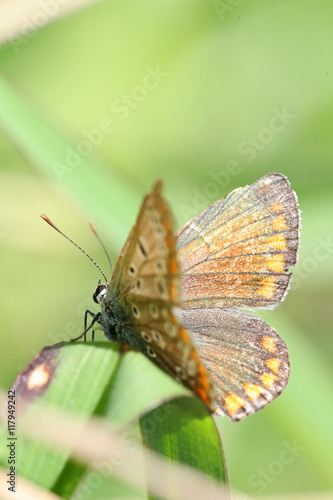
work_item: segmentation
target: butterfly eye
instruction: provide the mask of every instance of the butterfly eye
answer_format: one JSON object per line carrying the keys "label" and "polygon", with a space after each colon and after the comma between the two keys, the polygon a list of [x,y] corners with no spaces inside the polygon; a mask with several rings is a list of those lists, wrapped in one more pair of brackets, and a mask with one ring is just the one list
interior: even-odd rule
{"label": "butterfly eye", "polygon": [[99,284],[96,289],[93,295],[93,299],[95,303],[99,303],[103,302],[106,295],[106,285],[104,284]]}

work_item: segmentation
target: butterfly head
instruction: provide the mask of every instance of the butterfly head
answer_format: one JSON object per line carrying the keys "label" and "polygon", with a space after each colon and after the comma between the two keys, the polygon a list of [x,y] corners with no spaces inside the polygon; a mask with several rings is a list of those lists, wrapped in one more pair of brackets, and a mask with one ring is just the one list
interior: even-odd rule
{"label": "butterfly head", "polygon": [[106,295],[107,288],[107,284],[101,284],[101,280],[99,280],[98,285],[95,290],[93,295],[93,299],[95,303],[100,304],[104,302]]}

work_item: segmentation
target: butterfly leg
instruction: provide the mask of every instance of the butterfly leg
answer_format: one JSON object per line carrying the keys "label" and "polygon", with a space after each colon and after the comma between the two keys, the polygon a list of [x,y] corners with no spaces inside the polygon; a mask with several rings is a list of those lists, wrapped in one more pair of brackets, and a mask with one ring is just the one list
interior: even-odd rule
{"label": "butterfly leg", "polygon": [[[84,320],[84,342],[86,342],[86,335],[87,331],[91,328],[95,321],[96,314],[90,311],[91,310],[87,310],[85,311]],[[89,329],[87,325],[88,321],[88,315],[89,315],[93,318],[92,321],[91,326],[90,324]],[[94,341],[94,330],[92,330],[92,341]]]}
{"label": "butterfly leg", "polygon": [[[86,335],[89,330],[92,329],[93,325],[97,322],[99,322],[101,314],[99,313],[96,314],[90,311],[91,310],[87,310],[85,311],[84,322],[84,329],[83,333],[79,336],[73,339],[71,339],[71,342],[77,341],[83,337],[84,338],[84,342],[86,342]],[[89,326],[87,326],[88,320],[88,315],[89,315],[93,318]],[[92,337],[92,341],[94,341],[94,332],[93,330]]]}

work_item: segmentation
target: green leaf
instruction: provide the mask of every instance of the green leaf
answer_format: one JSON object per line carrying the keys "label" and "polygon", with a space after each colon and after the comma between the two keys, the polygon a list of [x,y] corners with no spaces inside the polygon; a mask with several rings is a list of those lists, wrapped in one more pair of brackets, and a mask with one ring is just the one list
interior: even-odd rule
{"label": "green leaf", "polygon": [[[213,420],[204,404],[197,398],[181,398],[169,402],[159,407],[140,419],[140,423],[143,445],[169,458],[174,464],[181,463],[186,464],[199,470],[219,482],[225,487],[227,483],[227,474],[222,445],[218,431]],[[154,495],[149,495],[150,500],[157,499]],[[209,488],[206,496],[209,498]]]}
{"label": "green leaf", "polygon": [[[99,344],[91,345],[79,343],[75,344],[61,344],[44,348],[17,378],[12,388],[15,393],[16,406],[19,411],[27,411],[37,405],[41,405],[47,410],[81,415],[81,420],[87,419],[93,413],[118,362],[119,358],[118,346],[114,344]],[[19,445],[19,453],[17,453],[17,472],[37,484],[49,489],[54,485],[68,459],[70,451],[56,451],[39,440],[28,438],[21,433],[18,425],[16,432]],[[7,463],[4,451],[1,455],[1,463]],[[5,429],[1,426],[1,432],[4,438]]]}
{"label": "green leaf", "polygon": [[[79,343],[63,343],[44,348],[17,378],[12,388],[15,393],[16,403],[21,411],[27,411],[36,407],[51,411],[78,416],[80,423],[94,414],[99,414],[122,428],[160,403],[173,397],[188,394],[188,390],[160,370],[140,353],[130,351],[120,356],[118,344],[105,342],[97,343]],[[76,485],[85,468],[76,465],[69,461],[70,450],[56,451],[38,439],[25,436],[19,432],[20,452],[17,457],[17,470],[19,474],[46,488],[69,493]],[[0,436],[4,441],[7,437],[5,423],[0,429]],[[0,458],[2,464],[6,464],[6,451],[2,446]]]}

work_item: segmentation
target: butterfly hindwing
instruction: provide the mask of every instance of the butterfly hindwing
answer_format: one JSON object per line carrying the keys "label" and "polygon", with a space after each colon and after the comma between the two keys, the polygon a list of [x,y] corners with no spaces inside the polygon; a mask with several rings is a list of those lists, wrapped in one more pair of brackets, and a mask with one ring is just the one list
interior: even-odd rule
{"label": "butterfly hindwing", "polygon": [[299,218],[296,195],[291,189],[286,178],[282,174],[271,173],[258,180],[252,185],[236,189],[225,198],[217,201],[182,227],[176,234],[179,261],[182,274],[181,284],[182,286],[183,308],[224,307],[272,307],[283,298],[286,292],[290,278],[289,268],[295,264],[297,256]]}
{"label": "butterfly hindwing", "polygon": [[190,332],[195,341],[199,353],[205,365],[212,375],[216,389],[216,415],[226,415],[233,420],[237,421],[261,409],[281,393],[288,381],[289,375],[289,360],[287,347],[284,342],[273,329],[254,315],[233,309],[208,308],[203,310],[195,309],[177,310],[177,316],[182,323]]}

